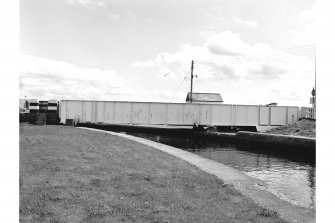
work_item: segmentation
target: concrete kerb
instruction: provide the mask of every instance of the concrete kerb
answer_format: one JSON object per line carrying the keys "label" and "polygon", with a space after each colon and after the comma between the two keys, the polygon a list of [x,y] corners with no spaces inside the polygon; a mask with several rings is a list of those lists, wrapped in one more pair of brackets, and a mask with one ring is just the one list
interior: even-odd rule
{"label": "concrete kerb", "polygon": [[204,158],[192,153],[170,146],[155,142],[145,139],[125,134],[102,130],[82,127],[77,128],[99,132],[115,136],[126,138],[154,148],[162,151],[188,162],[206,172],[214,175],[226,183],[231,184],[244,195],[250,197],[255,202],[269,209],[274,210],[279,214],[279,216],[291,222],[315,222],[315,210],[310,209],[294,205],[282,199],[270,192],[266,183],[255,178],[249,176],[242,172],[215,161]]}

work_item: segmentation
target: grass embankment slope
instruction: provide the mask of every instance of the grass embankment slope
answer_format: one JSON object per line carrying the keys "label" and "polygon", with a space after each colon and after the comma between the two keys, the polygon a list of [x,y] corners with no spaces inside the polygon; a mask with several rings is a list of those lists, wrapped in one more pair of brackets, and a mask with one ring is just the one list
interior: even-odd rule
{"label": "grass embankment slope", "polygon": [[56,222],[285,222],[277,216],[276,212],[268,210],[257,205],[230,186],[219,180],[215,177],[175,157],[139,143],[115,136],[64,126],[20,126],[20,221],[25,222],[37,221]]}
{"label": "grass embankment slope", "polygon": [[316,136],[316,123],[314,120],[310,120],[304,119],[300,121],[297,121],[299,122],[293,124],[272,129],[266,132],[266,133],[277,134],[287,135],[298,136],[302,136],[315,138]]}

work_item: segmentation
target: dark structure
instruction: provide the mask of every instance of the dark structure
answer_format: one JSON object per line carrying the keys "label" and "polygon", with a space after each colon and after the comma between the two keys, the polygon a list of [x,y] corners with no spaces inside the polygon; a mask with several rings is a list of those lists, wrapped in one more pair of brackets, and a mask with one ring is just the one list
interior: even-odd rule
{"label": "dark structure", "polygon": [[48,109],[48,101],[39,101],[39,113],[47,113]]}
{"label": "dark structure", "polygon": [[59,116],[58,101],[53,99],[52,99],[48,101],[39,101],[36,99],[20,99],[20,118],[20,122],[27,122],[33,124],[41,125],[48,124],[59,124]]}

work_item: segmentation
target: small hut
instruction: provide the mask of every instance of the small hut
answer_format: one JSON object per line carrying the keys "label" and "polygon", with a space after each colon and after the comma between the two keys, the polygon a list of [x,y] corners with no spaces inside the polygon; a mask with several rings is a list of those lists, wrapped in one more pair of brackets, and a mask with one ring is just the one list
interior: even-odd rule
{"label": "small hut", "polygon": [[[203,104],[222,104],[223,102],[223,100],[220,94],[221,93],[192,93],[192,103]],[[187,103],[191,103],[191,95],[190,91],[187,95],[186,100]]]}

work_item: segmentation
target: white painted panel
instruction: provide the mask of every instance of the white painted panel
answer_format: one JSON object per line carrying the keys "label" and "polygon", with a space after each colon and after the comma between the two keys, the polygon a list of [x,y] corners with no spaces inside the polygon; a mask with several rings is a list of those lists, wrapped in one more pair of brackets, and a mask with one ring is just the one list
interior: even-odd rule
{"label": "white painted panel", "polygon": [[270,106],[271,121],[271,125],[286,125],[286,107],[282,107]]}
{"label": "white painted panel", "polygon": [[150,105],[150,124],[165,124],[166,112],[166,104],[162,104],[152,103]]}
{"label": "white painted panel", "polygon": [[92,118],[93,112],[92,113],[93,105],[91,104],[94,104],[90,101],[85,101],[84,104],[84,122],[93,122]]}
{"label": "white painted panel", "polygon": [[168,104],[167,113],[167,124],[171,124],[182,125],[183,123],[183,104]]}
{"label": "white painted panel", "polygon": [[269,125],[269,107],[260,107],[260,123],[258,124],[263,125]]}
{"label": "white painted panel", "polygon": [[115,102],[115,107],[114,112],[115,110],[114,117],[114,123],[124,124],[125,123],[131,123],[131,111],[132,103],[126,102]]}
{"label": "white painted panel", "polygon": [[97,122],[104,122],[104,102],[97,102],[96,109],[97,114],[96,121]]}
{"label": "white painted panel", "polygon": [[212,125],[222,125],[226,126],[228,125],[232,125],[233,120],[232,119],[232,106],[230,105],[212,105]]}
{"label": "white painted panel", "polygon": [[210,105],[200,105],[200,118],[199,116],[200,124],[203,125],[211,125],[212,109],[211,110],[212,106]]}
{"label": "white painted panel", "polygon": [[112,102],[105,102],[104,117],[104,123],[106,123],[110,124],[115,123],[114,120],[114,104],[116,103]]}
{"label": "white painted panel", "polygon": [[199,124],[199,105],[193,104],[184,104],[184,111],[183,116],[184,114],[183,120],[183,124],[186,125],[192,125],[196,123]]}
{"label": "white painted panel", "polygon": [[259,108],[258,106],[244,105],[236,105],[234,110],[235,114],[234,119],[234,124],[238,126],[257,126],[259,122]]}
{"label": "white painted panel", "polygon": [[79,117],[80,122],[81,121],[83,117],[82,112],[82,102],[80,101],[67,101],[66,104],[66,119],[74,119],[75,117]]}
{"label": "white painted panel", "polygon": [[95,101],[94,100],[91,104],[92,108],[91,106],[91,113],[92,111],[91,117],[91,121],[92,123],[96,123],[97,110],[96,109],[97,102]]}
{"label": "white painted panel", "polygon": [[300,113],[299,116],[300,119],[305,118],[307,109],[307,107],[301,107],[299,110]]}
{"label": "white painted panel", "polygon": [[235,112],[235,125],[242,126],[248,125],[247,124],[247,106],[234,106],[236,107]]}
{"label": "white painted panel", "polygon": [[131,120],[133,124],[148,124],[149,122],[149,103],[133,103],[132,114],[132,118]]}
{"label": "white painted panel", "polygon": [[259,107],[257,106],[248,106],[247,109],[247,121],[246,125],[249,126],[254,126],[258,125],[259,121]]}
{"label": "white painted panel", "polygon": [[60,118],[60,122],[64,124],[66,123],[66,114],[67,116],[66,109],[67,105],[65,104],[68,102],[64,101],[61,101],[59,106],[60,106],[59,112],[60,112],[59,114]]}
{"label": "white painted panel", "polygon": [[296,122],[297,122],[299,117],[296,117],[299,115],[298,108],[294,107],[288,107],[287,116],[287,118],[288,124],[292,124]]}

